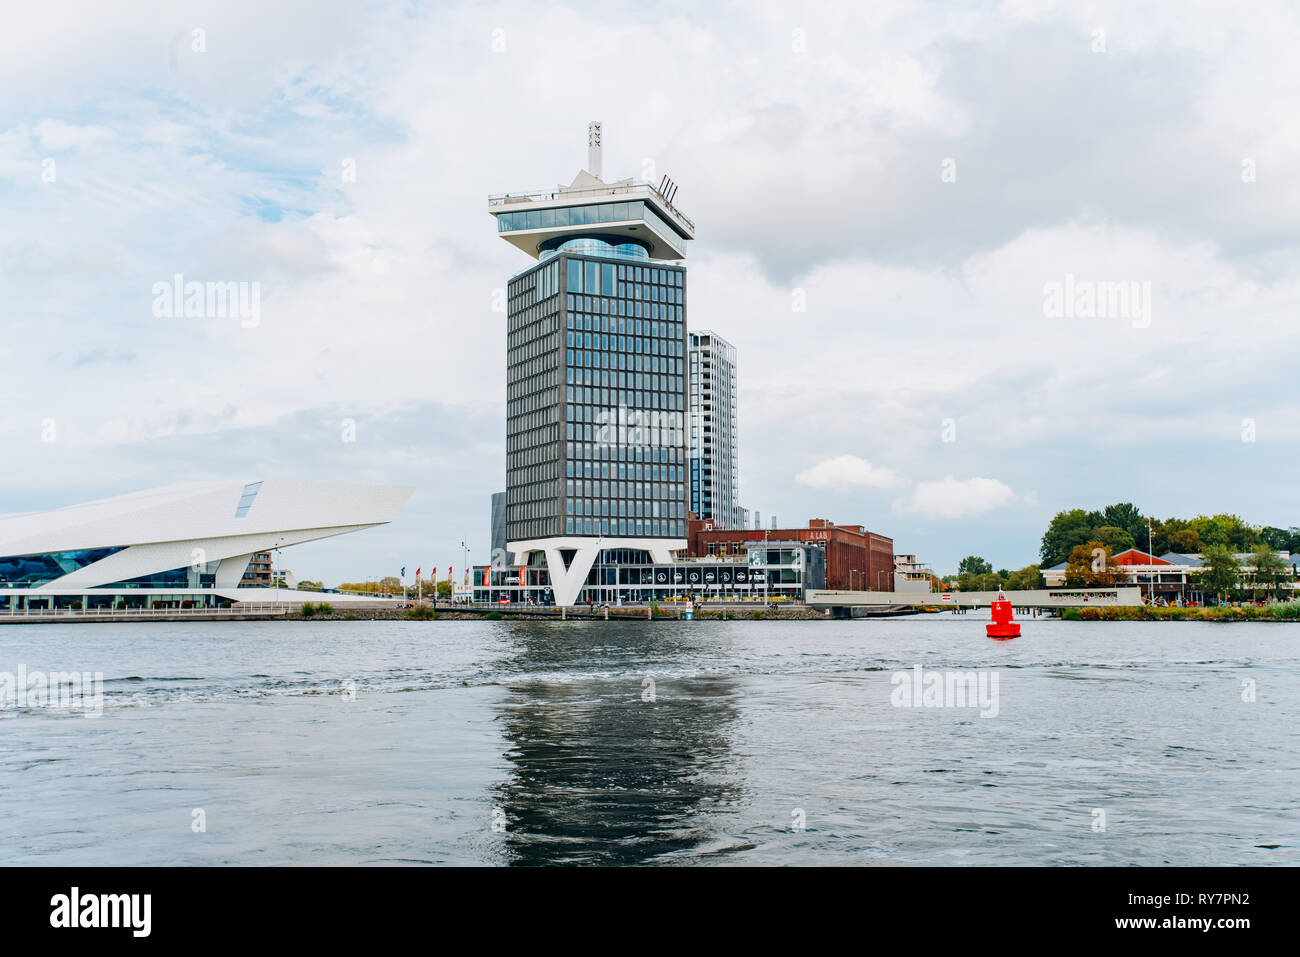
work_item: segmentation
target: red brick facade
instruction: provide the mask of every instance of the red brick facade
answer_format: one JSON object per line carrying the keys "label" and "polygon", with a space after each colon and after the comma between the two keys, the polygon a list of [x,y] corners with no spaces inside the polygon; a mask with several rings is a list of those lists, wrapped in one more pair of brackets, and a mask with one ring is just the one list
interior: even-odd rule
{"label": "red brick facade", "polygon": [[826,556],[827,589],[893,591],[894,556],[892,539],[866,530],[861,525],[837,525],[824,519],[811,519],[807,528],[762,530],[745,529],[723,530],[705,528],[709,523],[692,517],[687,526],[688,548],[691,557],[744,553],[743,542],[796,541],[823,544]]}

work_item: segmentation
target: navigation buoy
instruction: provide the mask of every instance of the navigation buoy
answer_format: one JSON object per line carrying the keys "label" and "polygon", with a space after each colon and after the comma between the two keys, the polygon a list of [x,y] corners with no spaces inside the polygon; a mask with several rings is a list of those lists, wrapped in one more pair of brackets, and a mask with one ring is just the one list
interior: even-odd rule
{"label": "navigation buoy", "polygon": [[1013,610],[1011,604],[1000,591],[997,599],[992,604],[992,622],[985,627],[988,637],[998,640],[1006,640],[1020,636],[1020,625],[1013,621]]}

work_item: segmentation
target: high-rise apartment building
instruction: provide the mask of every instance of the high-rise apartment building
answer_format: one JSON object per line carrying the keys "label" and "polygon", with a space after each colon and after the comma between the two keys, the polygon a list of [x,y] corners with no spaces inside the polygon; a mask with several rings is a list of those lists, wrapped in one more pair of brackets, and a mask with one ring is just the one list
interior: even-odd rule
{"label": "high-rise apartment building", "polygon": [[540,192],[492,196],[488,203],[501,237],[538,261],[510,279],[507,289],[506,549],[523,565],[545,564],[557,603],[573,604],[598,557],[622,550],[646,552],[656,563],[685,548],[688,489],[685,424],[688,411],[685,254],[695,226],[671,203],[676,189],[666,178],[657,185],[630,179],[608,182],[601,180],[601,125],[589,126],[589,166],[568,185]]}
{"label": "high-rise apartment building", "polygon": [[744,528],[745,514],[738,501],[737,384],[735,347],[711,330],[689,333],[690,454],[689,461],[691,511],[700,519],[720,529]]}

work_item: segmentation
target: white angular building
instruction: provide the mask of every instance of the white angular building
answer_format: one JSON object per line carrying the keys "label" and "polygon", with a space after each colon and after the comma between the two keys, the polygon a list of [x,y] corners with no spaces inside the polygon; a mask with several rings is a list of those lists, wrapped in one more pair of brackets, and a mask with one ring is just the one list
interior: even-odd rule
{"label": "white angular building", "polygon": [[[0,516],[0,612],[34,608],[152,608],[217,607],[236,602],[287,601],[320,597],[317,593],[239,586],[254,554],[392,522],[411,495],[412,487],[279,480],[230,480],[179,484],[48,511]],[[349,595],[331,595],[331,601],[348,602]]]}

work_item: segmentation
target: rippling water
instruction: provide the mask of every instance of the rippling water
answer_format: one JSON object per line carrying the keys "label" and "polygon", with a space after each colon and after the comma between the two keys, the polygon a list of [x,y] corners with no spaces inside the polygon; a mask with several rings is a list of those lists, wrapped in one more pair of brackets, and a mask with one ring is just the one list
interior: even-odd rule
{"label": "rippling water", "polygon": [[[850,622],[298,622],[0,626],[0,671],[102,671],[104,712],[97,718],[33,709],[0,709],[0,863],[21,864],[729,863],[734,864],[1296,864],[1300,857],[1300,626],[1269,623],[1099,623],[1025,619],[1023,638],[1001,643],[984,638],[981,615]],[[985,717],[972,707],[894,707],[892,677],[917,665],[938,671],[975,670],[998,675],[998,714]],[[207,831],[194,832],[195,809],[202,809]]]}

